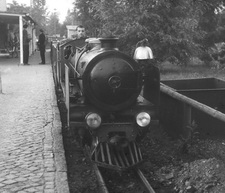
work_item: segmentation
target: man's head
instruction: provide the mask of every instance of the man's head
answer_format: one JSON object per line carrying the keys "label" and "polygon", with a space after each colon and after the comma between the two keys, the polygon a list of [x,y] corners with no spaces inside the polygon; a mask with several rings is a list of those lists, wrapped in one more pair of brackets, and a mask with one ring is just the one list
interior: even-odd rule
{"label": "man's head", "polygon": [[25,29],[29,26],[26,24],[24,24],[23,27]]}
{"label": "man's head", "polygon": [[78,25],[76,29],[77,33],[77,38],[82,38],[86,36],[85,31],[85,30],[84,26],[80,25],[79,26]]}
{"label": "man's head", "polygon": [[142,45],[144,46],[148,46],[148,39],[146,38],[142,40]]}
{"label": "man's head", "polygon": [[40,31],[42,34],[44,32],[41,28]]}

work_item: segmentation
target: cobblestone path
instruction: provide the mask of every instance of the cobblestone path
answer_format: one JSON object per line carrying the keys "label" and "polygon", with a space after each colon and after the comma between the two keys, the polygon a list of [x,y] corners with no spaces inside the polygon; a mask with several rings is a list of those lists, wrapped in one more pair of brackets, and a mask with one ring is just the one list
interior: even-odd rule
{"label": "cobblestone path", "polygon": [[31,65],[29,66],[4,64],[0,66],[3,93],[0,96],[0,192],[9,193],[13,192],[24,193],[30,192],[41,193],[61,192],[64,193],[68,192],[66,172],[66,168],[61,132],[61,125],[54,90],[54,85],[52,75],[51,65],[38,65],[37,56],[31,57]]}

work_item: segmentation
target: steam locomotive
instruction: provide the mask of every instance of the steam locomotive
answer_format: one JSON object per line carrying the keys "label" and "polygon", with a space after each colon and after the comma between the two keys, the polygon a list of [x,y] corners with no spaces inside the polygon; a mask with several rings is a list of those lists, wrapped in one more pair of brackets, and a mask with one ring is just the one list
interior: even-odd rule
{"label": "steam locomotive", "polygon": [[69,128],[75,132],[81,140],[83,146],[89,149],[90,156],[91,160],[100,166],[117,170],[125,170],[138,165],[143,159],[141,151],[139,146],[143,138],[152,127],[158,124],[159,94],[159,83],[160,81],[158,68],[151,64],[143,73],[138,63],[131,57],[119,51],[117,47],[118,38],[90,38],[88,39],[83,39],[67,40],[53,45],[51,54],[54,76],[57,87],[61,92],[65,100]]}

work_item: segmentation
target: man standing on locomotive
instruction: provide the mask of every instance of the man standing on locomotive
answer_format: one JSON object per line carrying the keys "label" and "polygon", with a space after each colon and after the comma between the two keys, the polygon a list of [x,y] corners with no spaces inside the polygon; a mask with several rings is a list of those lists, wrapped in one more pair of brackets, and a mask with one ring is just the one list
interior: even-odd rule
{"label": "man standing on locomotive", "polygon": [[137,43],[137,47],[134,54],[133,58],[141,65],[142,72],[144,73],[145,69],[149,64],[151,59],[153,59],[153,53],[151,49],[148,45],[148,41],[146,38],[141,41]]}
{"label": "man standing on locomotive", "polygon": [[153,54],[151,49],[148,45],[148,41],[146,38],[141,41],[137,43],[137,47],[134,54],[133,58],[140,64],[141,70],[143,77],[143,88],[142,93],[143,91],[143,97],[148,100],[153,102],[155,105],[159,105],[159,97],[157,93],[159,93],[159,84],[160,80],[159,69],[155,64],[155,62],[153,59]]}
{"label": "man standing on locomotive", "polygon": [[[73,48],[69,47],[69,48],[65,50],[64,55],[66,59],[70,59],[74,65],[75,70],[76,69],[77,61],[81,53],[81,50],[85,50],[86,48],[86,41],[85,41],[87,37],[86,35],[85,28],[83,25],[78,25],[76,29],[76,34],[75,43]],[[82,95],[82,93],[80,92],[80,88],[78,83],[76,82],[74,82],[72,86],[71,84],[71,93],[73,93],[73,95],[78,97],[79,99]],[[77,78],[77,73],[73,73],[72,77]]]}

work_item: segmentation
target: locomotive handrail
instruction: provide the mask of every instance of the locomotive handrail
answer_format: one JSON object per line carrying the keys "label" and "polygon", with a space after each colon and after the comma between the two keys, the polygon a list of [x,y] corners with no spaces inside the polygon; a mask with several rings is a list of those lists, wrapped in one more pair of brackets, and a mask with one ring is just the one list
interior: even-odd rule
{"label": "locomotive handrail", "polygon": [[[70,61],[69,60],[69,64],[71,68],[75,71],[78,76],[79,78],[80,76],[79,72],[76,71],[76,69]],[[66,65],[67,65],[67,64],[66,63]]]}
{"label": "locomotive handrail", "polygon": [[197,100],[192,99],[181,94],[177,92],[173,89],[169,87],[162,83],[160,83],[160,91],[170,96],[175,99],[184,103],[188,105],[205,113],[211,116],[224,122],[225,122],[225,114],[208,106],[196,101]]}

